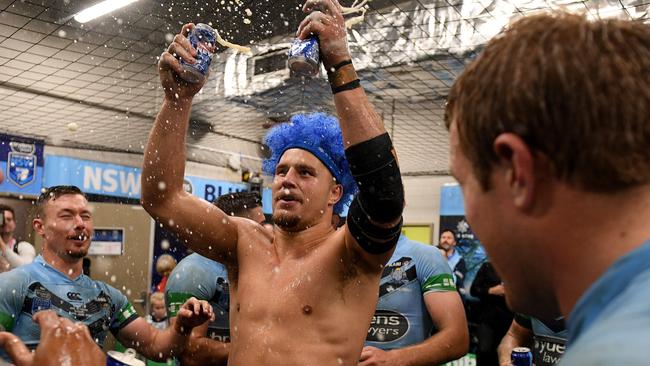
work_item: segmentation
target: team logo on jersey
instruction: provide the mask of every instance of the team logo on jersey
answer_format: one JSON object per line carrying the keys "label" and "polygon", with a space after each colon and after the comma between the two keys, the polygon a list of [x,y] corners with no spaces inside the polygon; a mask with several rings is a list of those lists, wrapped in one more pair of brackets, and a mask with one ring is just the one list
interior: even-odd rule
{"label": "team logo on jersey", "polygon": [[411,257],[402,257],[401,258],[386,265],[382,274],[379,296],[380,297],[397,290],[417,279],[417,273],[415,265]]}
{"label": "team logo on jersey", "polygon": [[67,295],[68,299],[75,301],[82,301],[81,294],[76,292],[69,292],[65,295]]}
{"label": "team logo on jersey", "polygon": [[390,310],[377,310],[373,316],[366,340],[372,342],[392,342],[397,340],[406,335],[409,329],[409,324],[408,319],[401,314]]}
{"label": "team logo on jersey", "polygon": [[37,157],[34,153],[36,149],[34,144],[30,144],[13,141],[9,143],[12,150],[8,155],[8,160],[7,165],[8,173],[7,175],[10,181],[20,187],[24,187],[34,182],[36,175]]}

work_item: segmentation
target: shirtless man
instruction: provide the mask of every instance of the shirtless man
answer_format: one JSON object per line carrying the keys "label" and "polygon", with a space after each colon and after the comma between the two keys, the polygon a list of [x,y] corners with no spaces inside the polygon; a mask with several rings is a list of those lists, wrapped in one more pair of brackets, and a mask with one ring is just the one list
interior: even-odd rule
{"label": "shirtless man", "polygon": [[[314,139],[302,139],[272,154],[279,155],[272,186],[273,196],[274,235],[268,234],[261,225],[251,220],[229,216],[211,204],[186,193],[182,187],[186,154],[185,141],[193,96],[201,89],[202,83],[188,84],[179,77],[182,71],[177,57],[192,61],[195,53],[185,36],[194,25],[186,24],[160,59],[159,70],[165,98],[152,130],[145,153],[142,184],[142,205],[154,218],[179,235],[195,252],[225,264],[228,268],[231,296],[231,336],[229,365],[357,365],[378,297],[379,280],[384,264],[390,257],[400,233],[404,194],[400,174],[390,139],[359,83],[350,60],[344,23],[339,4],[333,0],[309,0],[303,9],[310,14],[301,24],[298,33],[301,39],[315,33],[319,38],[321,54],[326,69],[331,71],[332,89],[342,132],[340,148],[345,144],[345,158],[330,153],[313,144]],[[348,223],[341,229],[335,231],[331,224],[337,203],[348,198],[350,191],[344,189],[345,169],[349,169],[360,189],[348,212]],[[316,117],[317,125],[328,121],[322,115]]]}

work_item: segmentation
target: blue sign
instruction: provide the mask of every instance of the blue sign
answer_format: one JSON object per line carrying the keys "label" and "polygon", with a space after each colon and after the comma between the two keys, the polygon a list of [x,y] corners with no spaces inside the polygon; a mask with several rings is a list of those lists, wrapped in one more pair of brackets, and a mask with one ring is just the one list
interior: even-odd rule
{"label": "blue sign", "polygon": [[461,216],[465,214],[464,203],[462,191],[458,184],[446,184],[441,187],[440,210],[440,216]]}
{"label": "blue sign", "polygon": [[124,252],[124,228],[95,228],[88,253],[90,255],[122,255]]}
{"label": "blue sign", "polygon": [[[47,162],[45,172],[45,186],[62,185],[76,185],[85,193],[127,198],[139,199],[141,194],[141,168],[105,163],[62,156],[46,155]],[[247,185],[243,183],[236,183],[209,179],[191,176],[186,176],[184,182],[184,189],[197,196],[211,202],[219,196],[226,193],[247,190]],[[272,210],[270,189],[263,189],[263,198],[264,212],[269,214]]]}
{"label": "blue sign", "polygon": [[5,173],[5,180],[0,185],[0,191],[5,192],[36,196],[40,194],[40,190],[42,186],[43,166],[43,142],[41,141],[20,137],[0,134],[0,167]]}

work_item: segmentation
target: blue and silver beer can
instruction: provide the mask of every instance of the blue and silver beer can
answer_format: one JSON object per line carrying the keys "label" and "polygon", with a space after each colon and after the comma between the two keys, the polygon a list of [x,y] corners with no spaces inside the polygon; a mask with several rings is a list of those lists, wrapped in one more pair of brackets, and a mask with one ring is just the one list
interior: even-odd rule
{"label": "blue and silver beer can", "polygon": [[511,357],[511,361],[513,366],[532,366],[532,353],[530,349],[526,347],[517,347],[512,350]]}
{"label": "blue and silver beer can", "polygon": [[138,359],[136,352],[132,349],[128,349],[123,353],[115,351],[107,351],[106,366],[146,366],[144,362]]}
{"label": "blue and silver beer can", "polygon": [[320,62],[319,45],[317,37],[311,37],[303,40],[295,39],[290,48],[288,58],[288,65],[291,71],[297,75],[302,76],[308,76],[312,77],[318,75],[320,68]]}
{"label": "blue and silver beer can", "polygon": [[215,30],[208,25],[199,22],[193,29],[189,35],[188,39],[197,52],[196,58],[196,64],[188,63],[181,59],[180,62],[184,70],[182,77],[187,81],[193,83],[200,82],[208,75],[211,62],[216,50],[216,44],[217,34]]}

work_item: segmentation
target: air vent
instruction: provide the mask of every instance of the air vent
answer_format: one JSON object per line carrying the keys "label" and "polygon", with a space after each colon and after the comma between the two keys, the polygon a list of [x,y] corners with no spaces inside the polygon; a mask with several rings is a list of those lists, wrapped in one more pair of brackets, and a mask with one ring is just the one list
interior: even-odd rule
{"label": "air vent", "polygon": [[287,67],[287,54],[285,50],[279,52],[275,52],[272,54],[265,55],[254,59],[254,75],[260,75],[268,73],[286,69]]}

